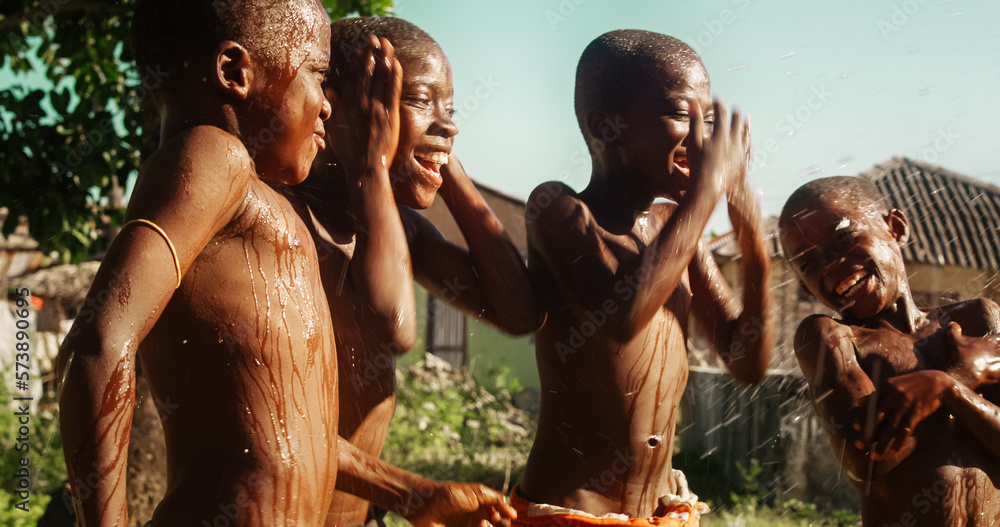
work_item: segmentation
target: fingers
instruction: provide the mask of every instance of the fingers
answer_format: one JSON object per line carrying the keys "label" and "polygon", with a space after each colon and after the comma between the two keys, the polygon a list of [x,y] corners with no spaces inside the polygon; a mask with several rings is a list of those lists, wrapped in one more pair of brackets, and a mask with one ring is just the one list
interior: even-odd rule
{"label": "fingers", "polygon": [[962,337],[962,328],[958,323],[954,322],[950,322],[948,326],[949,335],[952,341],[955,342]]}
{"label": "fingers", "polygon": [[388,108],[391,115],[397,115],[399,110],[403,72],[400,62],[395,58],[394,49],[387,41],[388,51],[386,58],[390,64],[389,81],[386,85],[386,99],[390,103]]}
{"label": "fingers", "polygon": [[742,145],[745,134],[744,123],[742,116],[737,107],[734,107],[731,116],[729,132],[731,141],[736,145]]}
{"label": "fingers", "polygon": [[690,125],[688,135],[690,143],[688,148],[692,147],[699,152],[703,149],[705,130],[704,118],[700,103],[694,99],[688,99],[690,119]]}
{"label": "fingers", "polygon": [[727,120],[727,113],[723,102],[720,98],[716,98],[713,102],[714,116],[713,140],[721,138],[724,138],[729,131]]}
{"label": "fingers", "polygon": [[391,82],[393,49],[387,40],[383,38],[377,39],[372,35],[372,41],[374,42],[372,60],[370,65],[371,69],[371,92],[369,92],[373,98],[384,100],[387,93],[387,88]]}
{"label": "fingers", "polygon": [[502,500],[500,504],[498,512],[501,517],[499,521],[508,520],[513,520],[517,518],[517,513],[513,506],[506,502],[506,500]]}

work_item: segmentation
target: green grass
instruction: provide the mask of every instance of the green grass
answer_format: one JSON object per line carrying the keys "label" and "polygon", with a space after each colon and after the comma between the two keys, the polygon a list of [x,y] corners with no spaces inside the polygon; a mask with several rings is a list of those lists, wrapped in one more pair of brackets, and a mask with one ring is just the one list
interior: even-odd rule
{"label": "green grass", "polygon": [[[37,412],[29,415],[29,452],[18,451],[17,431],[20,425],[14,409],[10,405],[11,397],[4,387],[0,387],[0,525],[7,527],[25,527],[37,525],[50,499],[49,493],[61,486],[66,477],[66,471],[55,408],[55,393],[47,393],[39,403]],[[29,463],[30,498],[25,511],[15,507],[22,500],[11,492],[17,480],[15,474],[21,467],[21,457],[27,458]]]}

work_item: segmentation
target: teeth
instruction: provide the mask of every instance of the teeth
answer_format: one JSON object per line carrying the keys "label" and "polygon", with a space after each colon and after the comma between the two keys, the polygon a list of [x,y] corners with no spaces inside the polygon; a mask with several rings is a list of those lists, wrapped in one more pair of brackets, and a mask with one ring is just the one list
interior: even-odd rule
{"label": "teeth", "polygon": [[852,275],[846,279],[836,288],[836,292],[838,295],[842,295],[863,279],[865,275],[864,272],[859,271]]}
{"label": "teeth", "polygon": [[421,159],[435,164],[444,165],[448,163],[448,154],[443,153],[439,152],[428,154],[423,154],[415,156]]}

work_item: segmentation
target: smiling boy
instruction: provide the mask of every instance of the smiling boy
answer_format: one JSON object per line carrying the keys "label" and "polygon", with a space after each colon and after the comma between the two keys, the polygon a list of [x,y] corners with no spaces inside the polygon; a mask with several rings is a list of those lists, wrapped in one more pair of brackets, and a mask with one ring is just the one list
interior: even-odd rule
{"label": "smiling boy", "polygon": [[172,403],[170,419],[164,421],[168,461],[167,492],[151,520],[157,527],[229,524],[235,526],[322,525],[336,483],[337,429],[337,372],[333,336],[311,235],[288,201],[270,185],[301,183],[324,139],[323,122],[332,112],[321,87],[329,63],[329,18],[316,0],[253,0],[229,3],[188,0],[139,0],[132,23],[133,49],[140,71],[151,66],[169,72],[166,81],[153,92],[162,120],[160,148],[142,166],[126,214],[127,222],[107,253],[86,300],[95,307],[94,317],[79,317],[60,351],[60,416],[65,454],[79,525],[128,525],[125,494],[126,462],[134,399],[136,356],[141,360],[155,397]]}
{"label": "smiling boy", "polygon": [[[327,525],[354,525],[377,520],[378,512],[370,512],[369,501],[398,512],[419,526],[444,516],[447,525],[463,525],[478,518],[498,522],[513,515],[501,494],[483,486],[432,482],[384,464],[372,471],[371,458],[379,457],[395,406],[395,359],[415,345],[416,317],[412,279],[419,281],[432,294],[451,299],[451,305],[511,333],[527,333],[542,323],[522,257],[451,151],[458,128],[453,121],[453,90],[450,64],[436,41],[413,24],[394,17],[364,17],[338,20],[332,24],[332,71],[326,92],[333,105],[333,116],[327,124],[331,149],[320,157],[308,181],[294,189],[301,213],[316,236],[324,285],[335,327],[340,369],[340,433],[347,443],[343,445],[338,489],[330,509]],[[415,209],[429,208],[439,190],[467,240],[468,251],[451,243]],[[397,93],[391,97],[384,89],[392,84],[385,60],[394,54],[402,70]],[[419,508],[404,504],[418,486],[427,499]],[[399,113],[395,130],[381,118]]]}
{"label": "smiling boy", "polygon": [[909,237],[909,221],[901,211],[889,208],[871,181],[858,177],[830,177],[803,184],[788,200],[779,219],[782,247],[805,288],[822,303],[840,313],[840,320],[816,314],[802,321],[795,336],[795,353],[810,387],[814,407],[824,425],[834,451],[861,498],[863,525],[939,526],[944,525],[994,525],[1000,514],[1000,493],[996,479],[1000,474],[1000,392],[995,384],[1000,363],[1000,308],[993,301],[982,298],[934,308],[918,308],[910,291],[900,247]]}
{"label": "smiling boy", "polygon": [[[529,266],[549,317],[535,337],[541,384],[541,405],[538,430],[521,485],[511,495],[521,525],[698,525],[699,509],[692,500],[670,500],[683,491],[670,465],[678,405],[687,380],[686,342],[689,312],[695,314],[736,379],[752,384],[762,380],[770,352],[768,262],[755,200],[744,188],[750,129],[737,112],[729,123],[721,103],[711,103],[709,77],[697,53],[675,38],[647,31],[619,30],[597,37],[584,51],[577,69],[575,105],[578,121],[591,153],[593,170],[589,185],[578,194],[560,183],[544,183],[531,194],[527,208]],[[742,300],[733,296],[700,239],[711,212],[725,193],[742,252],[744,286]],[[656,198],[669,198],[673,203],[653,204]]]}

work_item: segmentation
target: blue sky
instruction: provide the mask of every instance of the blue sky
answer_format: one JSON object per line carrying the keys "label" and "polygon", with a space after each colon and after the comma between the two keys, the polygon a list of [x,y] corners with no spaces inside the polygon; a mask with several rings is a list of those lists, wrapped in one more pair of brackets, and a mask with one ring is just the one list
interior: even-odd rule
{"label": "blue sky", "polygon": [[[759,190],[765,215],[778,213],[787,196],[806,180],[822,176],[857,173],[896,154],[924,160],[991,183],[1000,185],[1000,103],[1000,3],[995,0],[922,0],[821,2],[796,0],[510,0],[503,2],[444,0],[397,0],[395,14],[416,23],[439,42],[453,65],[459,126],[455,150],[472,177],[511,194],[524,198],[539,183],[557,178],[581,190],[589,179],[589,164],[581,162],[586,151],[573,114],[572,94],[576,62],[587,43],[606,30],[636,27],[672,35],[692,45],[701,55],[712,78],[714,93],[752,115],[756,162],[750,180]],[[709,226],[717,231],[729,230],[725,214],[716,214]]]}

